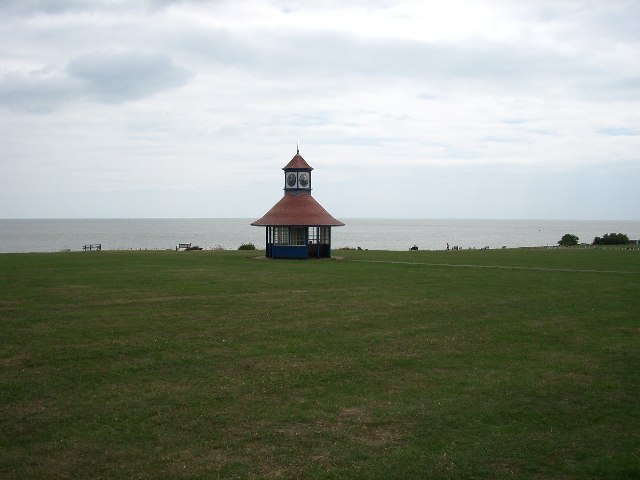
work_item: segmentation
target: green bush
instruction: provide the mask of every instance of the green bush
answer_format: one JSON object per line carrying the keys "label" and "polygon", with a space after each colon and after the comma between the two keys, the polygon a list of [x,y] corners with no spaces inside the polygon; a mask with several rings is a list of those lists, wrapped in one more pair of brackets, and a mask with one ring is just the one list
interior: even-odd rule
{"label": "green bush", "polygon": [[593,240],[593,245],[625,245],[629,243],[629,239],[626,234],[618,233],[609,233],[611,234],[606,234],[602,237],[595,237],[594,242]]}
{"label": "green bush", "polygon": [[557,243],[561,246],[573,246],[578,245],[579,237],[575,235],[566,233],[568,234],[563,235],[561,239]]}
{"label": "green bush", "polygon": [[252,243],[242,243],[238,248],[238,250],[256,250],[256,246]]}

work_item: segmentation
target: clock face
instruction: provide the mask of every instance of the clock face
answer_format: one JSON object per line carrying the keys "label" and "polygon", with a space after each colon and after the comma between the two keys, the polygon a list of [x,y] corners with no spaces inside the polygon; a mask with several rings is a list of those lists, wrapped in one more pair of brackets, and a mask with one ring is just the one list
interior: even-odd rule
{"label": "clock face", "polygon": [[303,172],[299,174],[298,182],[299,180],[299,185],[304,188],[308,186],[309,182],[309,177],[307,173]]}
{"label": "clock face", "polygon": [[297,176],[295,173],[291,172],[287,174],[286,178],[286,182],[288,187],[295,187],[297,182]]}

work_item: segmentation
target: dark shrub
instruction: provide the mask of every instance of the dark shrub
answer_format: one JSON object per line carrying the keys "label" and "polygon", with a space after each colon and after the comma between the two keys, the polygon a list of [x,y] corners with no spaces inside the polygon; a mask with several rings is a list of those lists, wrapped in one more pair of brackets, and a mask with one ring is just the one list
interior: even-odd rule
{"label": "dark shrub", "polygon": [[566,234],[562,236],[561,240],[557,241],[560,246],[573,246],[578,245],[579,237],[575,235],[571,234]]}
{"label": "dark shrub", "polygon": [[618,233],[609,233],[611,234],[606,234],[602,237],[595,237],[594,242],[593,240],[593,245],[625,245],[629,243],[629,239],[626,234]]}

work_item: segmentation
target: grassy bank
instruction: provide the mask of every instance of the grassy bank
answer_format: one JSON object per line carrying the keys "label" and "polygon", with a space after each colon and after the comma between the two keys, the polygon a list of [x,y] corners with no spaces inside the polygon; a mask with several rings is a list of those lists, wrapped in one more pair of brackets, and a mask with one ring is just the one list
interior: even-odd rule
{"label": "grassy bank", "polygon": [[620,249],[516,249],[449,252],[334,252],[344,260],[278,261],[254,259],[256,252],[103,252],[0,255],[0,477],[10,478],[640,478],[640,295],[640,252]]}

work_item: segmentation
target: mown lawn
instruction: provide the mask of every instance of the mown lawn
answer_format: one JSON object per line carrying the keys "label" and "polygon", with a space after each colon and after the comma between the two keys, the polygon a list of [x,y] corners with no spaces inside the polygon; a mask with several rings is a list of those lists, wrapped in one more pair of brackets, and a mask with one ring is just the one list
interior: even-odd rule
{"label": "mown lawn", "polygon": [[341,260],[279,261],[256,259],[257,252],[100,252],[0,255],[0,477],[5,478],[484,478],[640,478],[640,251],[620,249],[509,249],[503,250],[444,252],[335,251]]}

